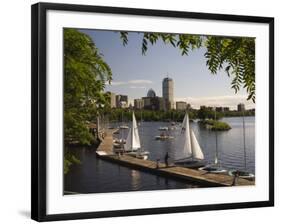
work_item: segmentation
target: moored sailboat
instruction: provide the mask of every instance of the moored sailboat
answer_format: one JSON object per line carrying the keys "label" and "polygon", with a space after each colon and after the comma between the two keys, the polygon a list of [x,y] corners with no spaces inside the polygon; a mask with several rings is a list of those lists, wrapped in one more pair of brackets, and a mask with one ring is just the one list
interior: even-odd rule
{"label": "moored sailboat", "polygon": [[244,157],[244,170],[233,170],[229,171],[229,175],[232,176],[237,176],[241,178],[252,180],[256,177],[255,176],[254,174],[247,171],[247,159],[246,148],[245,131],[245,126],[244,111],[243,113],[243,141]]}
{"label": "moored sailboat", "polygon": [[180,135],[177,139],[179,143],[180,148],[175,148],[174,163],[177,164],[182,165],[186,167],[193,168],[197,168],[201,167],[205,165],[203,152],[200,146],[192,129],[190,129],[189,122],[189,118],[188,113],[186,113],[182,124],[182,127]]}
{"label": "moored sailboat", "polygon": [[[218,173],[216,174],[223,173],[227,173],[227,170],[222,168],[220,163],[219,161],[218,144],[217,134],[217,130],[215,130],[215,150],[216,148],[215,152],[215,156],[214,163],[212,164],[207,165],[203,167],[199,168],[199,170],[205,171],[211,173]],[[216,108],[214,108],[215,112],[215,121],[216,119]]]}
{"label": "moored sailboat", "polygon": [[149,152],[144,150],[141,146],[140,139],[139,135],[138,128],[135,116],[133,111],[132,116],[132,126],[129,130],[125,145],[124,146],[124,152],[129,155],[136,157],[136,158],[147,159]]}

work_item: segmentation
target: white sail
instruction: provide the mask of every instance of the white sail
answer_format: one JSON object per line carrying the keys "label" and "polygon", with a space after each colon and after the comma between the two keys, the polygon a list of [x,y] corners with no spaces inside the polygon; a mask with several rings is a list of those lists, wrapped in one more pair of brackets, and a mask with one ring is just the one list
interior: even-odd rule
{"label": "white sail", "polygon": [[125,145],[124,146],[124,150],[127,151],[136,151],[141,148],[139,135],[138,130],[136,119],[134,114],[133,112],[132,119],[132,127],[129,129]]}
{"label": "white sail", "polygon": [[175,151],[174,159],[177,160],[182,160],[188,158],[192,156],[191,143],[190,135],[189,120],[188,114],[186,112],[182,125],[182,129],[180,135],[177,140],[178,140],[180,148],[177,148]]}
{"label": "white sail", "polygon": [[136,120],[134,113],[133,111],[132,126],[132,148],[133,150],[137,150],[137,149],[141,148],[139,135],[138,128]]}
{"label": "white sail", "polygon": [[204,155],[200,146],[193,131],[191,129],[191,145],[193,158],[202,160],[203,158],[204,160]]}
{"label": "white sail", "polygon": [[182,125],[181,124],[182,129],[185,129],[186,127],[186,120],[188,115],[186,114],[188,113],[186,113],[183,120]]}

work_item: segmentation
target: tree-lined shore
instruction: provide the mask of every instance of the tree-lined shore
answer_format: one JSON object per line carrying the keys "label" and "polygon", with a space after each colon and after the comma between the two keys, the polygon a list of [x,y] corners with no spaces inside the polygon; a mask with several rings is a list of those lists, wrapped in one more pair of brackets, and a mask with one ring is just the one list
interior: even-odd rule
{"label": "tree-lined shore", "polygon": [[[172,121],[177,122],[182,122],[186,111],[173,110],[166,111],[158,110],[160,111],[144,110],[135,110],[127,108],[122,109],[120,108],[113,109],[109,109],[108,111],[104,111],[104,115],[107,116],[107,119],[112,122],[126,122],[130,120],[132,115],[132,111],[134,111],[137,121],[159,121],[168,122]],[[189,118],[192,120],[198,119],[201,120],[206,120],[210,119],[214,120],[218,120],[224,117],[230,117],[249,116],[253,116],[255,115],[254,111],[247,111],[241,112],[237,111],[217,112],[213,111],[215,110],[201,109],[197,110],[195,109],[188,110]]]}

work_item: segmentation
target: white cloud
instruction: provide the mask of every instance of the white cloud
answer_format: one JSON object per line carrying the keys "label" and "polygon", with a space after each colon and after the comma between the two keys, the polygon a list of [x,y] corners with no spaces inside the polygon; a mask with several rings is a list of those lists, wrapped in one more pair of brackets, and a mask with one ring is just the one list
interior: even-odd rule
{"label": "white cloud", "polygon": [[215,107],[213,106],[222,107],[229,107],[232,109],[236,109],[238,104],[240,103],[244,103],[247,109],[248,108],[254,108],[255,106],[255,104],[250,100],[247,101],[247,95],[235,95],[233,96],[223,96],[203,97],[183,97],[175,98],[175,101],[184,101],[190,104],[194,108],[200,108],[201,105],[210,106]]}
{"label": "white cloud", "polygon": [[129,81],[128,82],[128,83],[133,84],[150,84],[153,82],[150,80],[131,80]]}
{"label": "white cloud", "polygon": [[126,84],[126,82],[118,81],[114,82],[116,81],[112,81],[110,84],[108,82],[107,85],[117,86],[124,85]]}
{"label": "white cloud", "polygon": [[116,86],[125,85],[133,84],[137,85],[141,84],[143,85],[150,84],[154,83],[150,80],[131,80],[127,81],[111,81],[110,85],[107,81],[106,85]]}
{"label": "white cloud", "polygon": [[128,88],[135,89],[145,89],[147,87],[143,86],[131,86]]}

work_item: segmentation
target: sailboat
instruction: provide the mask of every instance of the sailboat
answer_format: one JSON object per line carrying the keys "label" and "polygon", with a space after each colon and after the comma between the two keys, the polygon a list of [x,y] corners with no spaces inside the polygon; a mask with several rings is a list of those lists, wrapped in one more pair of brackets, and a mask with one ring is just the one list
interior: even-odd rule
{"label": "sailboat", "polygon": [[[199,168],[199,170],[206,171],[210,173],[225,173],[228,171],[224,169],[223,169],[220,164],[219,162],[218,149],[218,143],[217,134],[217,130],[215,130],[215,141],[216,139],[215,144],[216,148],[215,155],[214,164],[212,164]],[[216,107],[215,109],[215,121],[216,119]]]}
{"label": "sailboat", "polygon": [[143,159],[147,159],[148,157],[149,152],[148,151],[144,151],[141,146],[140,139],[139,135],[138,128],[134,112],[132,114],[132,126],[129,130],[125,145],[124,146],[124,152],[129,155],[133,156],[137,158]]}
{"label": "sailboat", "polygon": [[174,162],[176,164],[182,165],[186,167],[193,168],[197,168],[201,167],[205,165],[203,152],[200,146],[192,129],[190,129],[189,122],[189,118],[188,113],[186,113],[182,124],[182,129],[180,135],[177,139],[181,148],[177,148],[175,149]]}
{"label": "sailboat", "polygon": [[242,178],[252,180],[255,178],[255,175],[245,170],[247,170],[247,165],[246,152],[246,148],[245,131],[245,126],[244,111],[243,113],[243,137],[244,159],[244,171],[240,170],[233,170],[229,171],[229,175],[232,176],[236,176],[236,175]]}

